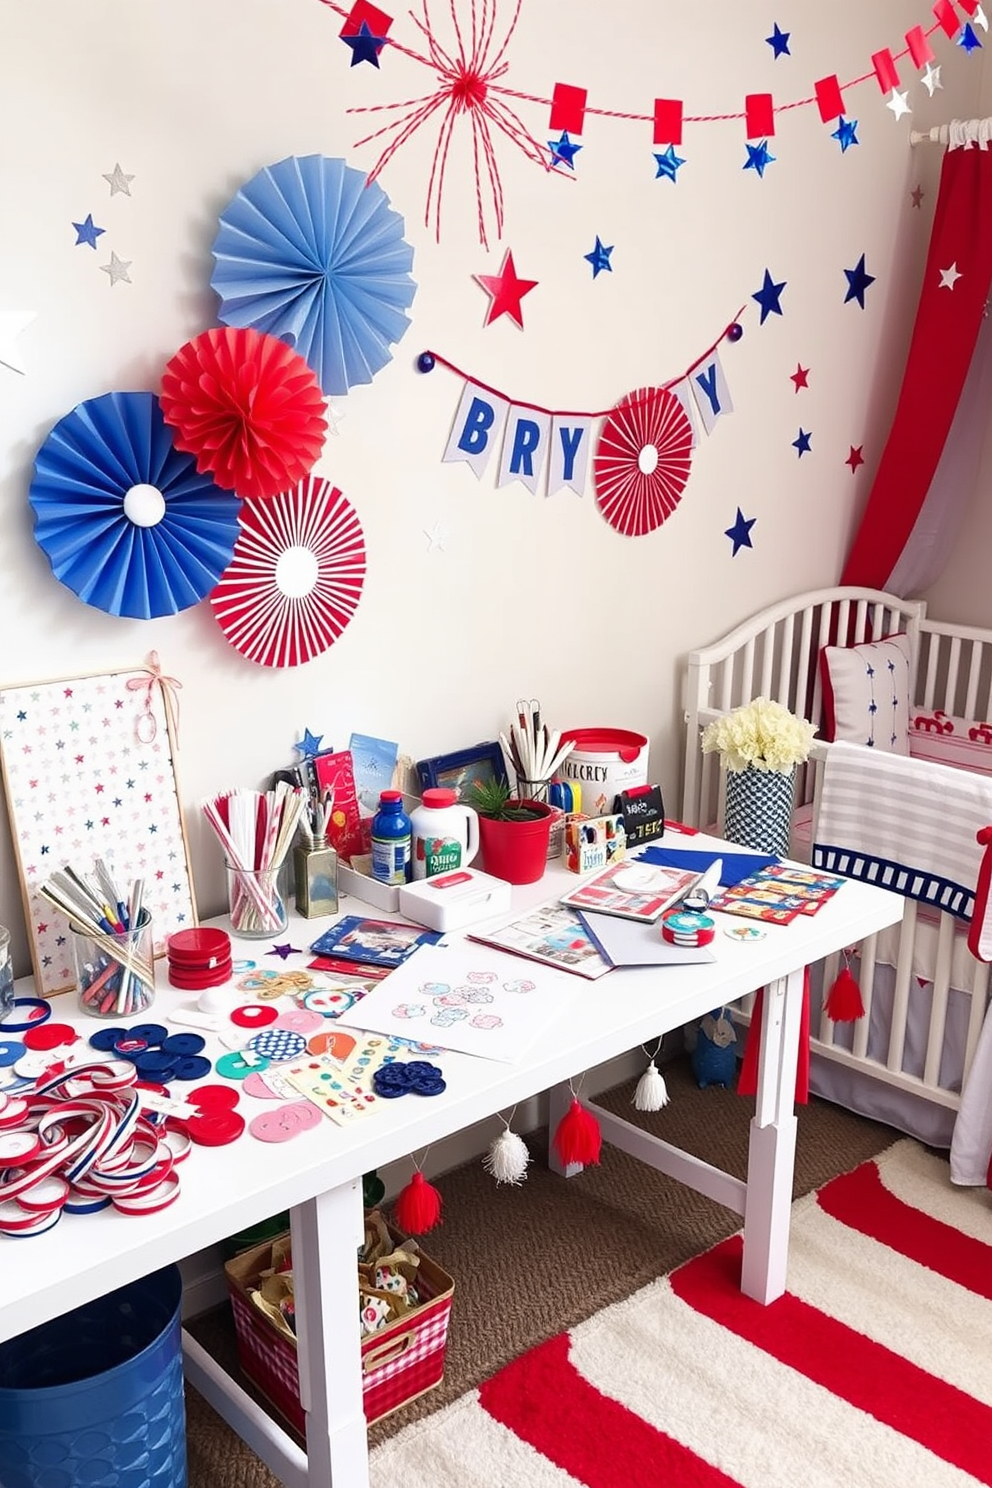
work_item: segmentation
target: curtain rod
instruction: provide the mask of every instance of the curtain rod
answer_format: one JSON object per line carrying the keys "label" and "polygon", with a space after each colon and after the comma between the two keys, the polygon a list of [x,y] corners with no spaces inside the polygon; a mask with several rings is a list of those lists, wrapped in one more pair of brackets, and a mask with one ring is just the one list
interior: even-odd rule
{"label": "curtain rod", "polygon": [[911,130],[910,135],[911,146],[927,143],[948,145],[952,148],[966,147],[977,144],[984,150],[992,140],[992,118],[987,117],[982,119],[954,120],[949,123],[935,126],[927,131]]}

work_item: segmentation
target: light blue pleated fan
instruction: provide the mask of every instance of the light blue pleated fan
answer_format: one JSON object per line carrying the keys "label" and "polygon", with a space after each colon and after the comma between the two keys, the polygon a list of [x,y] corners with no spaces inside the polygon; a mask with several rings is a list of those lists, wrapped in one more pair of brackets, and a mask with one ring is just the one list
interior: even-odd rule
{"label": "light blue pleated fan", "polygon": [[404,312],[411,304],[417,287],[410,276],[414,252],[403,238],[404,224],[377,183],[367,185],[365,174],[337,159],[315,155],[289,158],[261,170],[241,188],[224,211],[212,250],[216,265],[211,282],[220,299],[219,320],[228,325],[253,328],[280,338],[307,360],[326,395],[344,394],[353,385],[367,383],[392,358],[391,346],[401,338],[411,322]]}
{"label": "light blue pleated fan", "polygon": [[34,512],[34,533],[57,578],[86,603],[114,615],[145,619],[178,612],[195,604],[209,594],[231,561],[239,529],[240,498],[219,489],[208,476],[199,474],[192,456],[177,451],[154,394],[142,392],[113,392],[79,404],[54,427],[37,455],[28,498]]}

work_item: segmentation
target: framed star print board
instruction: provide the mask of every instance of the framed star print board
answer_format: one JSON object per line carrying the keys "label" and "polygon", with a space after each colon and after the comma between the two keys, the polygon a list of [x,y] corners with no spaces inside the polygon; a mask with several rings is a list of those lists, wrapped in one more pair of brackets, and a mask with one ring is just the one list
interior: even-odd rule
{"label": "framed star print board", "polygon": [[143,903],[152,916],[155,956],[163,954],[169,934],[198,923],[177,773],[173,680],[162,676],[154,652],[147,667],[0,688],[0,764],[37,988],[42,996],[70,990],[76,985],[69,923],[37,891],[53,872],[68,866],[89,877],[95,858],[102,858],[122,895],[138,877],[144,881]]}

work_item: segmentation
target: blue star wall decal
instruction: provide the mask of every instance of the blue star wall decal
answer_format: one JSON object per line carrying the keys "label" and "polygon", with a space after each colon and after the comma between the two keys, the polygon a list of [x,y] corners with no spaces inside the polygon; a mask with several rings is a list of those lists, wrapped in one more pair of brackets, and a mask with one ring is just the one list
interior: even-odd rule
{"label": "blue star wall decal", "polygon": [[857,264],[853,269],[844,269],[844,273],[848,281],[848,289],[844,300],[844,304],[853,299],[856,300],[861,308],[865,309],[865,302],[864,298],[867,288],[875,281],[875,277],[867,273],[865,265],[865,255],[863,252]]}
{"label": "blue star wall decal", "polygon": [[777,159],[768,151],[767,140],[762,140],[758,146],[746,144],[748,158],[742,168],[746,170],[751,169],[755,170],[759,178],[763,178],[764,171],[769,164]]}
{"label": "blue star wall decal", "polygon": [[592,266],[594,279],[604,270],[612,272],[610,257],[615,245],[604,246],[597,234],[594,251],[583,256]]}
{"label": "blue star wall decal", "polygon": [[858,120],[848,120],[841,116],[838,121],[838,128],[832,133],[831,137],[837,140],[841,149],[841,153],[845,153],[850,146],[859,144],[856,132]]}
{"label": "blue star wall decal", "polygon": [[792,442],[792,446],[796,449],[799,458],[811,451],[811,433],[803,430],[800,425],[798,438]]}
{"label": "blue star wall decal", "polygon": [[88,214],[83,223],[73,222],[72,225],[77,234],[75,246],[86,245],[91,246],[95,251],[97,237],[103,234],[105,230],[96,226],[93,221],[92,214]]}
{"label": "blue star wall decal", "polygon": [[570,140],[567,131],[563,131],[559,140],[548,140],[548,147],[551,153],[551,163],[554,168],[561,162],[574,171],[574,156],[584,147]]}
{"label": "blue star wall decal", "polygon": [[386,38],[374,36],[367,22],[363,21],[357,33],[346,35],[339,38],[352,50],[351,67],[367,61],[379,69],[379,54],[386,43]]}
{"label": "blue star wall decal", "polygon": [[970,55],[975,49],[979,49],[983,46],[970,23],[966,22],[958,39],[958,44]]}
{"label": "blue star wall decal", "polygon": [[782,55],[791,56],[788,43],[791,33],[782,31],[777,23],[773,23],[773,34],[764,40],[772,47],[775,60]]}
{"label": "blue star wall decal", "polygon": [[779,303],[782,292],[786,286],[787,280],[777,283],[772,280],[767,267],[764,272],[764,277],[762,288],[750,296],[761,306],[761,312],[759,324],[763,324],[768,315],[772,313],[780,315],[784,314]]}
{"label": "blue star wall decal", "polygon": [[302,741],[294,745],[297,752],[306,758],[312,758],[321,752],[321,742],[324,735],[315,735],[306,727]]}
{"label": "blue star wall decal", "polygon": [[685,163],[685,159],[677,156],[673,146],[669,145],[665,151],[654,155],[657,166],[655,179],[664,178],[676,182],[678,169]]}
{"label": "blue star wall decal", "polygon": [[756,518],[746,519],[738,506],[735,522],[731,528],[725,530],[725,535],[731,539],[733,544],[732,557],[736,557],[741,547],[753,548],[751,537],[751,529],[755,524]]}

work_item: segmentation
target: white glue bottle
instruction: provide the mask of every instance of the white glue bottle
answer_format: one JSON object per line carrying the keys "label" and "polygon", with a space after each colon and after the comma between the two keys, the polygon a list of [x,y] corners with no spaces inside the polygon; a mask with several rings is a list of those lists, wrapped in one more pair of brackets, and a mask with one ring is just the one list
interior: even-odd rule
{"label": "white glue bottle", "polygon": [[427,878],[467,866],[476,856],[479,846],[478,814],[470,807],[458,801],[456,792],[451,789],[438,787],[425,789],[421,804],[410,813],[412,828],[412,867],[414,880]]}

